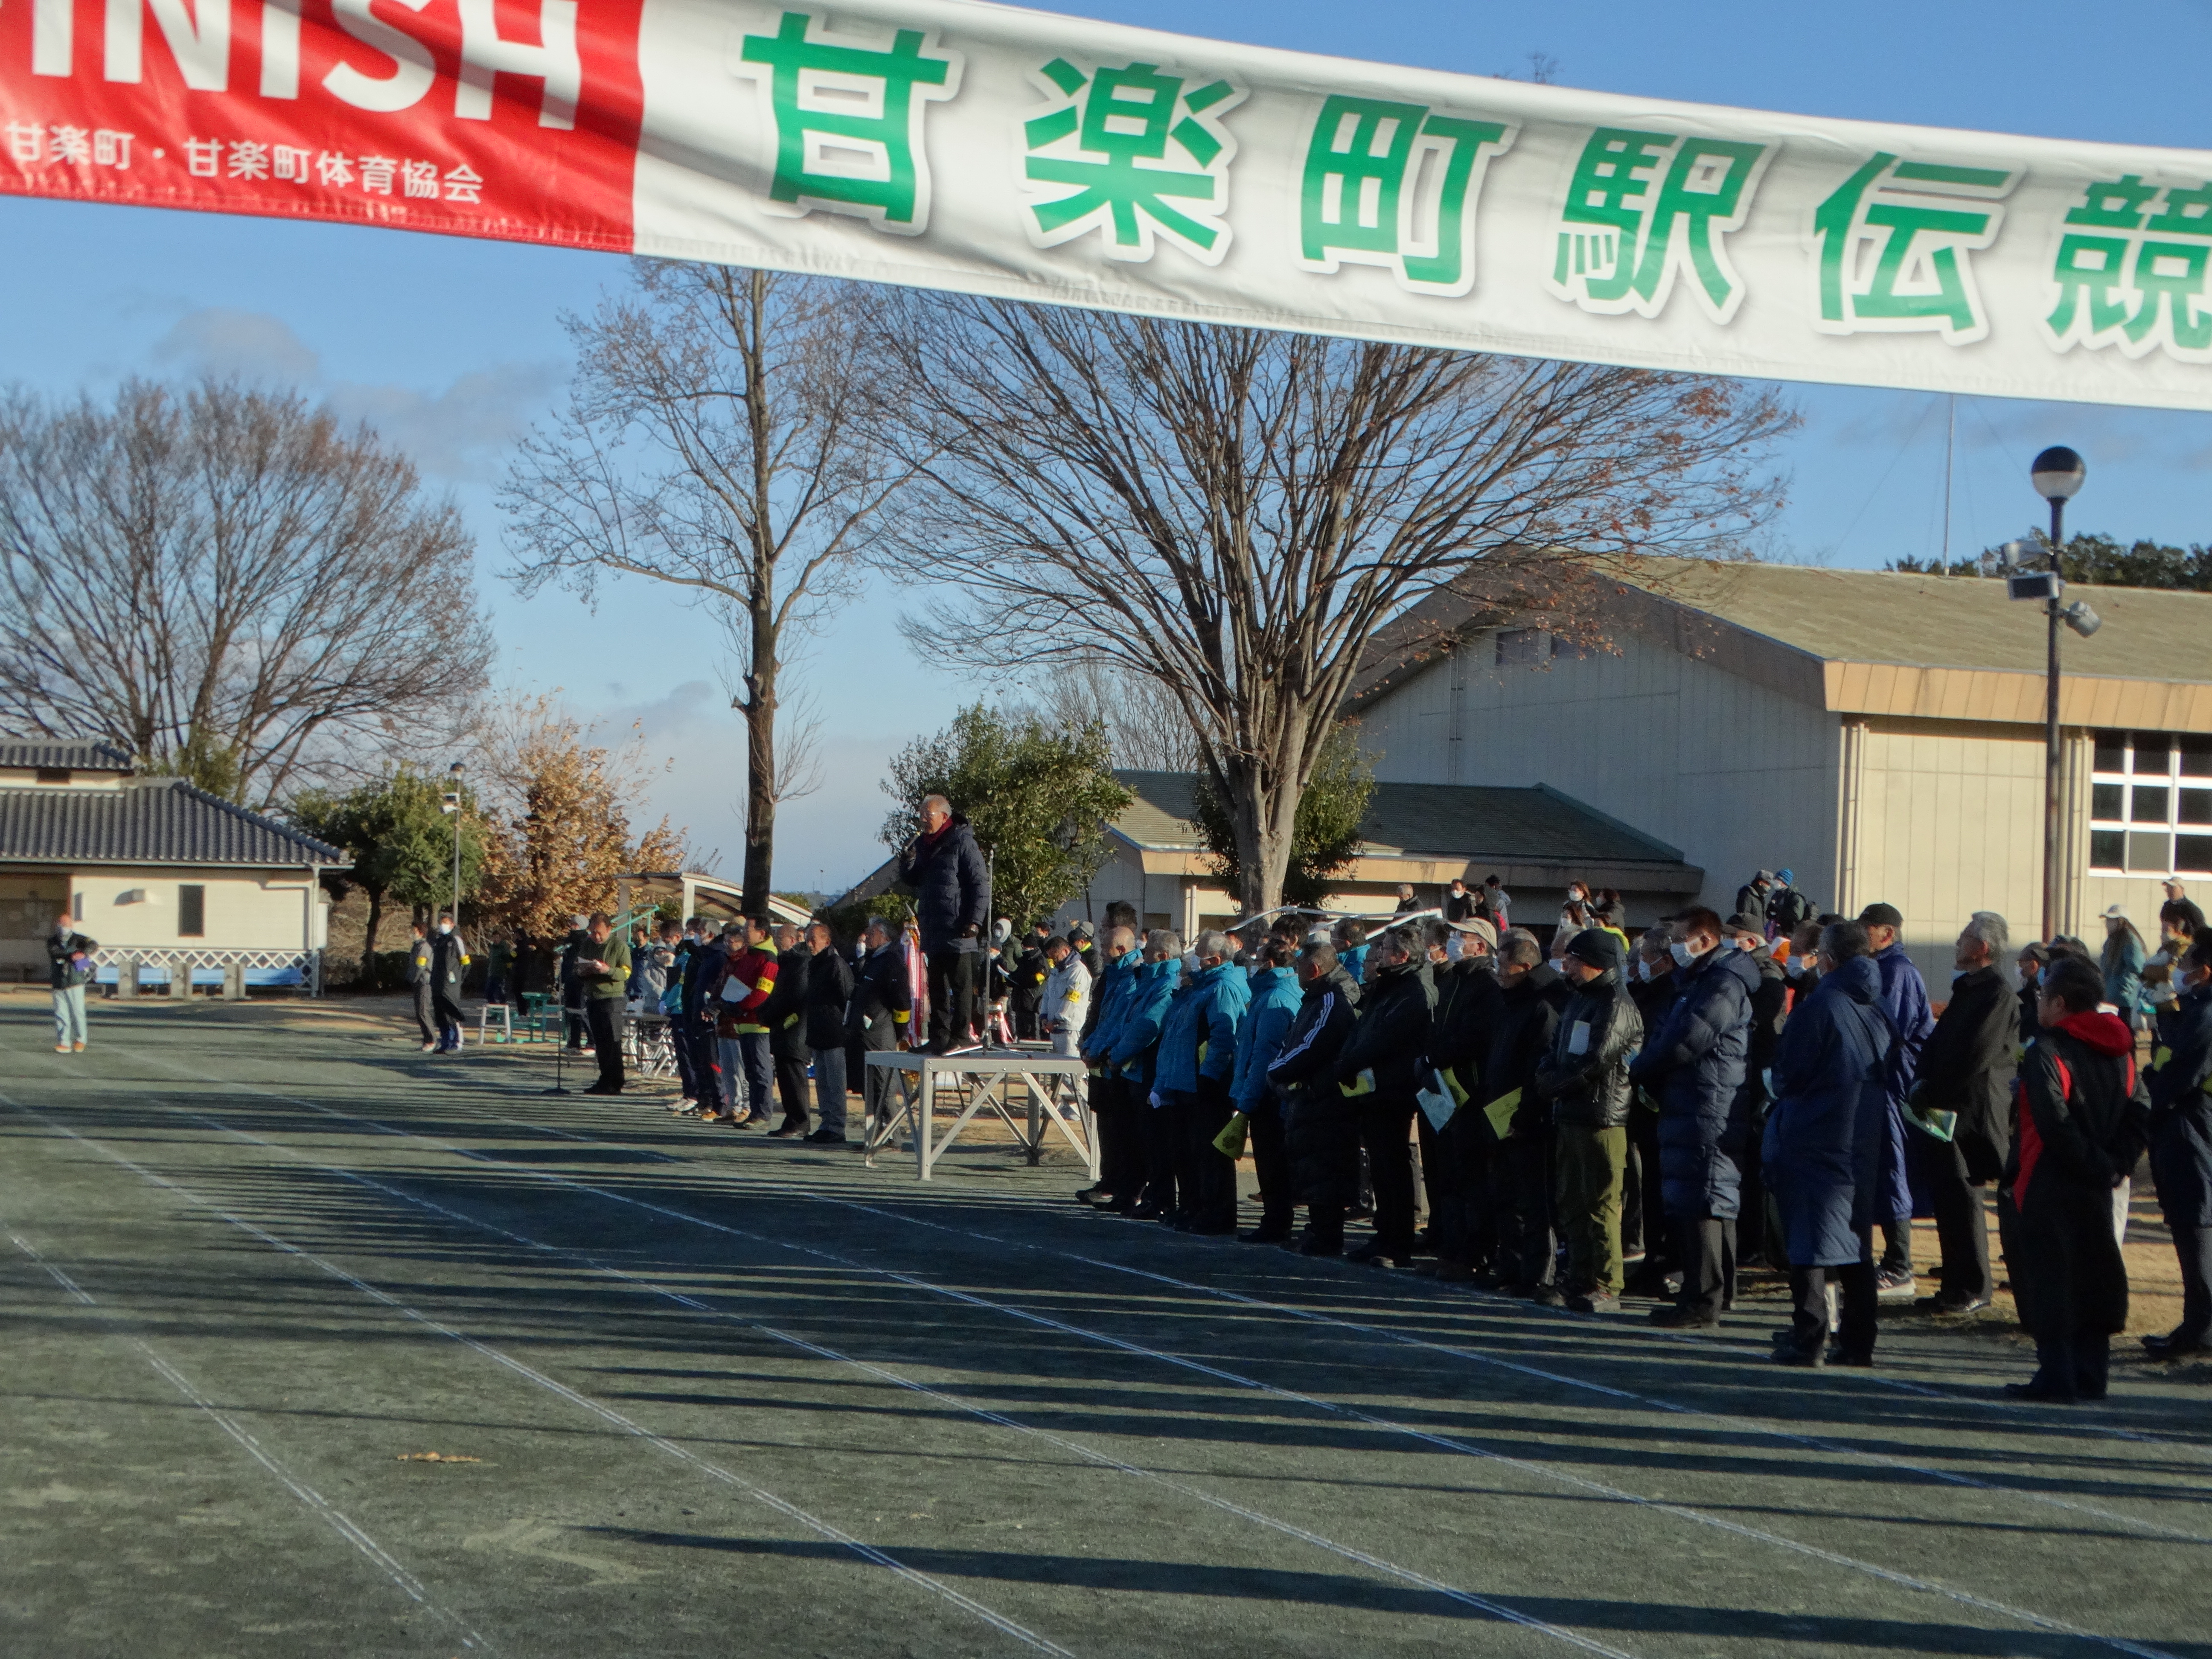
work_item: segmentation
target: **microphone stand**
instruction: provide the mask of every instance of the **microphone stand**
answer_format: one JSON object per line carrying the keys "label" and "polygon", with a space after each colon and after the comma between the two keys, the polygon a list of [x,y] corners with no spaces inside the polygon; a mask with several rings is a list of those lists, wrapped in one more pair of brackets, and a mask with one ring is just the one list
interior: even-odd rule
{"label": "microphone stand", "polygon": [[567,1095],[572,1092],[562,1086],[563,1061],[567,1043],[568,1012],[563,1005],[560,1024],[556,1038],[556,1080],[553,1087],[539,1091],[542,1095]]}

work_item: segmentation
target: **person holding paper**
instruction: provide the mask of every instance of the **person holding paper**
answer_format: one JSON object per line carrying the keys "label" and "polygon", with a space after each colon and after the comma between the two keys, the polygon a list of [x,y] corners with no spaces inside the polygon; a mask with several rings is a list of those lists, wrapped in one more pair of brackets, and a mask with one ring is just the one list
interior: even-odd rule
{"label": "person holding paper", "polygon": [[1340,1093],[1351,1103],[1354,1131],[1367,1152],[1374,1194],[1376,1236],[1349,1254],[1346,1259],[1379,1266],[1411,1267],[1414,1244],[1414,1199],[1408,1139],[1425,1068],[1421,1065],[1436,992],[1425,955],[1409,928],[1387,929],[1368,945],[1370,973],[1355,1025],[1338,1058],[1334,1073]]}
{"label": "person holding paper", "polygon": [[1325,940],[1307,945],[1298,957],[1301,1006],[1267,1074],[1270,1086],[1283,1103],[1286,1152],[1294,1170],[1296,1195],[1308,1206],[1309,1224],[1298,1248],[1304,1255],[1342,1255],[1344,1216],[1356,1193],[1358,1142],[1351,1107],[1334,1081],[1338,1059],[1354,1024],[1359,989],[1340,963],[1334,946]]}
{"label": "person holding paper", "polygon": [[1917,1080],[1907,1104],[1907,1159],[1913,1188],[1926,1197],[1936,1220],[1942,1248],[1941,1286],[1931,1305],[1938,1314],[1964,1314],[1990,1305],[1993,1293],[1982,1187],[2000,1178],[2009,1146],[2009,1097],[2015,1056],[2016,1003],[2002,969],[2010,951],[2008,925],[2001,915],[1976,911],[1956,942],[1951,996],[1920,1051]]}
{"label": "person holding paper", "polygon": [[1551,1048],[1538,1066],[1530,1087],[1538,1100],[1549,1101],[1558,1175],[1559,1221],[1568,1248],[1567,1306],[1579,1312],[1618,1312],[1624,1281],[1621,1216],[1630,1101],[1628,1060],[1644,1040],[1643,1022],[1622,981],[1623,953],[1618,936],[1603,929],[1588,929],[1570,942],[1563,971],[1571,988],[1559,1019]]}
{"label": "person holding paper", "polygon": [[1492,1144],[1490,1200],[1498,1234],[1497,1271],[1504,1291],[1549,1305],[1564,1305],[1564,1296],[1556,1285],[1556,1239],[1553,1226],[1552,1133],[1547,1114],[1528,1093],[1538,1064],[1551,1049],[1559,1015],[1568,993],[1565,980],[1547,962],[1534,933],[1510,928],[1500,938],[1498,972],[1501,994],[1480,1074],[1480,1097],[1486,1126],[1477,1128]]}
{"label": "person holding paper", "polygon": [[1652,1322],[1666,1328],[1713,1329],[1733,1291],[1735,1224],[1739,1212],[1746,1103],[1744,1084],[1758,969],[1743,953],[1723,947],[1722,920],[1709,908],[1695,907],[1677,917],[1668,946],[1680,989],[1677,999],[1632,1066],[1632,1080],[1656,1102],[1662,1202],[1675,1237],[1684,1284],[1675,1304],[1653,1310]]}
{"label": "person holding paper", "polygon": [[[1443,1282],[1474,1282],[1486,1275],[1495,1286],[1496,1229],[1488,1196],[1493,1140],[1480,1118],[1480,1067],[1488,1053],[1502,997],[1494,956],[1498,937],[1491,922],[1476,916],[1455,930],[1461,954],[1448,968],[1435,973],[1437,999],[1431,1018],[1427,1056],[1434,1079],[1459,1107],[1434,1133],[1435,1182],[1432,1188],[1431,1231],[1437,1261],[1436,1276]],[[1425,1171],[1429,1161],[1429,1143],[1424,1142]]]}

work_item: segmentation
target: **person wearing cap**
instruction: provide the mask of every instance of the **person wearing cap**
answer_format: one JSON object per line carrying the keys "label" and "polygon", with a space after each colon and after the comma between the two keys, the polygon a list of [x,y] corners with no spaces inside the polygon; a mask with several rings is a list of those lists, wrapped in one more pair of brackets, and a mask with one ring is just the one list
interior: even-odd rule
{"label": "person wearing cap", "polygon": [[1092,983],[1096,984],[1101,970],[1100,954],[1096,940],[1096,931],[1089,921],[1077,921],[1070,923],[1066,935],[1071,948],[1089,974]]}
{"label": "person wearing cap", "polygon": [[[1773,1059],[1778,1097],[1763,1136],[1760,1156],[1780,1220],[1790,1280],[1792,1324],[1775,1337],[1774,1360],[1784,1365],[1871,1364],[1877,1332],[1877,1297],[1872,1237],[1887,1132],[1888,1059],[1894,1036],[1881,1001],[1881,981],[1863,924],[1840,921],[1823,930],[1818,953],[1823,972],[1817,987],[1790,1017]],[[1842,1322],[1833,1353],[1829,1349],[1829,1285],[1840,1290]]]}
{"label": "person wearing cap", "polygon": [[1548,1053],[1538,1064],[1531,1088],[1540,1100],[1549,1101],[1558,1179],[1558,1222],[1568,1246],[1566,1305],[1579,1312],[1618,1312],[1624,1280],[1621,1218],[1631,1092],[1627,1073],[1628,1057],[1642,1044],[1644,1024],[1621,978],[1626,957],[1617,935],[1601,929],[1588,929],[1571,941],[1562,969],[1571,988]]}
{"label": "person wearing cap", "polygon": [[2148,954],[2146,944],[2123,906],[2114,903],[2103,913],[2106,933],[2100,963],[2105,988],[2105,1000],[2113,1005],[2119,1017],[2130,1030],[2139,1030],[2143,1023],[2140,1006],[2143,970]]}
{"label": "person wearing cap", "polygon": [[1055,1055],[1072,1057],[1076,1054],[1077,1038],[1086,1018],[1092,980],[1085,962],[1067,939],[1054,935],[1046,939],[1043,953],[1049,968],[1041,992],[1038,1018],[1042,1034],[1050,1040]]}
{"label": "person wearing cap", "polygon": [[2185,883],[2178,877],[2170,877],[2162,883],[2163,901],[2160,912],[2160,929],[2168,931],[2175,921],[2187,921],[2192,939],[2201,939],[2206,935],[2206,919],[2201,908],[2187,896]]}
{"label": "person wearing cap", "polygon": [[1936,1023],[1924,981],[1901,944],[1902,913],[1888,903],[1877,902],[1863,908],[1856,920],[1867,928],[1875,963],[1881,980],[1883,1005],[1889,1016],[1895,1038],[1890,1053],[1888,1081],[1889,1126],[1875,1216],[1885,1244],[1876,1271],[1878,1291],[1882,1301],[1911,1301],[1917,1294],[1912,1258],[1911,1219],[1915,1206],[1909,1183],[1905,1107],[1917,1080],[1918,1056]]}
{"label": "person wearing cap", "polygon": [[1793,937],[1797,928],[1814,920],[1814,908],[1810,900],[1795,887],[1793,870],[1784,868],[1776,872],[1773,888],[1766,900],[1765,912],[1767,936],[1771,939]]}
{"label": "person wearing cap", "polygon": [[1775,873],[1764,868],[1756,872],[1753,879],[1740,889],[1736,896],[1734,915],[1764,917],[1769,897],[1775,890]]}
{"label": "person wearing cap", "polygon": [[[1460,953],[1445,969],[1432,970],[1437,994],[1425,1048],[1429,1066],[1448,1093],[1467,1100],[1435,1133],[1431,1233],[1439,1280],[1466,1283],[1485,1274],[1495,1284],[1496,1228],[1489,1201],[1490,1164],[1495,1141],[1474,1117],[1480,1104],[1479,1066],[1490,1045],[1503,994],[1496,972],[1497,933],[1491,923],[1477,915],[1454,929]],[[1424,1144],[1425,1174],[1430,1161],[1428,1144]]]}
{"label": "person wearing cap", "polygon": [[1652,1322],[1664,1328],[1711,1329],[1732,1297],[1743,1139],[1743,1092],[1758,969],[1744,954],[1723,945],[1722,920],[1709,908],[1693,907],[1675,921],[1668,945],[1681,988],[1677,999],[1632,1065],[1632,1078],[1657,1104],[1662,1200],[1684,1279],[1675,1304],[1653,1310]]}

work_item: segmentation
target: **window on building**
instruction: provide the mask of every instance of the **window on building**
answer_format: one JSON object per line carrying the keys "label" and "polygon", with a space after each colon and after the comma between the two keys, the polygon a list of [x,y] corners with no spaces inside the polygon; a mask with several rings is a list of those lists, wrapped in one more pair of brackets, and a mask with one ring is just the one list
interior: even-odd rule
{"label": "window on building", "polygon": [[1553,637],[1545,630],[1528,629],[1500,630],[1496,636],[1496,665],[1501,666],[1539,664],[1551,660]]}
{"label": "window on building", "polygon": [[36,782],[40,785],[67,785],[71,781],[71,769],[41,767],[36,769]]}
{"label": "window on building", "polygon": [[2090,866],[2100,872],[2163,876],[2173,872],[2212,874],[2212,736],[2152,732],[2100,732],[2094,735],[2092,786]]}
{"label": "window on building", "polygon": [[180,884],[179,890],[177,932],[179,938],[200,938],[205,935],[205,888],[204,884]]}

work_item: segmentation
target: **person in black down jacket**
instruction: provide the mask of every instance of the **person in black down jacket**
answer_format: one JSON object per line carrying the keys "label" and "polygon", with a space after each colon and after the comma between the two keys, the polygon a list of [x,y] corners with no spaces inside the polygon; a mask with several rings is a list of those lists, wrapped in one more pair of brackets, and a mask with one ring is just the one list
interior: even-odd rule
{"label": "person in black down jacket", "polygon": [[1356,1195],[1358,1138],[1351,1105],[1334,1084],[1336,1062],[1354,1024],[1359,990],[1340,963],[1334,945],[1324,943],[1306,946],[1297,962],[1304,992],[1300,1006],[1267,1072],[1268,1085],[1283,1101],[1285,1146],[1299,1199],[1308,1206],[1309,1223],[1298,1249],[1307,1255],[1340,1255],[1343,1251],[1343,1218]]}
{"label": "person in black down jacket", "polygon": [[1841,1329],[1835,1358],[1852,1364],[1870,1364],[1876,1337],[1878,1296],[1872,1234],[1887,1125],[1887,1075],[1893,1032],[1881,1000],[1881,978],[1863,925],[1840,921],[1824,930],[1820,951],[1824,973],[1786,1024],[1772,1064],[1778,1093],[1765,1133],[1761,1158],[1780,1220],[1794,1309],[1790,1328],[1777,1335],[1774,1358],[1778,1364],[1818,1367],[1828,1361],[1828,1286],[1832,1280],[1841,1291]]}
{"label": "person in black down jacket", "polygon": [[[1771,1097],[1765,1081],[1789,1005],[1787,975],[1782,964],[1773,960],[1762,918],[1737,915],[1725,922],[1727,942],[1746,956],[1759,974],[1752,999],[1752,1020],[1746,1064],[1746,1124],[1743,1145],[1754,1151],[1759,1144]],[[1767,1206],[1758,1157],[1747,1156],[1741,1161],[1742,1186],[1737,1249],[1741,1263],[1765,1262],[1767,1255],[1766,1224]]]}
{"label": "person in black down jacket", "polygon": [[1348,1259],[1380,1266],[1411,1267],[1414,1240],[1413,1183],[1407,1144],[1418,1091],[1426,1080],[1422,1063],[1436,993],[1427,963],[1412,931],[1400,927],[1381,933],[1368,947],[1376,964],[1363,994],[1358,1021],[1338,1056],[1335,1080],[1350,1105],[1358,1139],[1366,1150],[1374,1193],[1376,1237],[1351,1253]]}
{"label": "person in black down jacket", "polygon": [[1948,1144],[1909,1122],[1907,1148],[1912,1183],[1928,1200],[1942,1240],[1942,1284],[1931,1306],[1939,1313],[1963,1314],[1990,1304],[1993,1292],[1981,1185],[2000,1178],[2009,1147],[2008,1105],[2016,1048],[2016,1001],[2002,970],[2010,945],[2005,920],[1993,912],[1976,912],[1956,943],[1951,996],[1922,1050],[1911,1104],[1918,1116],[1939,1109],[1958,1115]]}
{"label": "person in black down jacket", "polygon": [[1618,1311],[1624,1276],[1620,1228],[1630,1097],[1626,1065],[1643,1041],[1643,1022],[1622,981],[1623,951],[1615,933],[1589,928],[1569,941],[1562,967],[1571,985],[1549,1053],[1538,1064],[1532,1087],[1539,1098],[1549,1102],[1554,1134],[1559,1221],[1568,1249],[1567,1306],[1582,1312]]}
{"label": "person in black down jacket", "polygon": [[799,928],[790,924],[778,924],[772,935],[778,951],[776,983],[762,1013],[768,1026],[782,1119],[777,1128],[769,1132],[772,1139],[805,1136],[810,1130],[808,1104],[810,1048],[803,1024],[812,953]]}
{"label": "person in black down jacket", "polygon": [[1498,968],[1501,993],[1474,1104],[1485,1109],[1517,1090],[1521,1097],[1506,1135],[1499,1140],[1486,1111],[1475,1131],[1492,1139],[1490,1202],[1498,1233],[1497,1276],[1501,1289],[1547,1305],[1563,1305],[1564,1296],[1556,1285],[1556,1239],[1553,1230],[1552,1127],[1548,1113],[1532,1091],[1538,1064],[1550,1051],[1567,987],[1557,971],[1543,960],[1543,949],[1531,932],[1510,928],[1501,937]]}
{"label": "person in black down jacket", "polygon": [[1440,1279],[1464,1283],[1486,1274],[1495,1282],[1496,1227],[1489,1200],[1490,1169],[1495,1141],[1478,1119],[1482,1101],[1479,1070],[1488,1050],[1501,999],[1495,956],[1497,933],[1490,922],[1475,917],[1459,929],[1461,957],[1435,978],[1437,995],[1428,1041],[1428,1060],[1451,1093],[1465,1100],[1434,1138],[1439,1175],[1431,1225]]}
{"label": "person in black down jacket", "polygon": [[913,896],[916,923],[927,969],[931,1052],[941,1054],[966,1042],[975,1021],[975,998],[991,896],[988,868],[967,819],[953,812],[944,797],[932,794],[921,803],[922,829],[898,854],[898,880]]}
{"label": "person in black down jacket", "polygon": [[2212,1343],[2212,937],[2200,935],[2174,969],[2179,1001],[2160,1011],[2154,1066],[2148,1078],[2152,1109],[2149,1133],[2151,1164],[2160,1203],[2179,1258],[2183,1295],[2180,1322],[2172,1332],[2143,1336],[2142,1344],[2154,1357],[2171,1358],[2205,1351]]}
{"label": "person in black down jacket", "polygon": [[854,986],[853,969],[836,946],[830,924],[818,918],[809,922],[804,988],[800,1000],[801,1033],[813,1059],[816,1111],[820,1124],[806,1139],[811,1143],[842,1145],[846,1139],[846,1016]]}
{"label": "person in black down jacket", "polygon": [[[1642,1258],[1628,1278],[1628,1293],[1664,1298],[1668,1294],[1664,1279],[1674,1265],[1674,1242],[1665,1220],[1656,1105],[1644,1091],[1632,1088],[1629,1127],[1631,1156],[1623,1223],[1625,1259]],[[1629,994],[1638,1008],[1647,1038],[1662,1025],[1680,990],[1668,947],[1669,926],[1663,924],[1645,929],[1632,950]]]}
{"label": "person in black down jacket", "polygon": [[2035,1340],[2039,1367],[2030,1382],[2006,1385],[2017,1396],[2057,1402],[2104,1397],[2112,1334],[2125,1329],[2130,1285],[2114,1224],[2114,1190],[2130,1174],[2147,1143],[2148,1100],[2136,1068],[2134,1033],[2118,1017],[2099,1012],[2105,984],[2095,964],[2071,955],[2054,960],[2044,976],[2039,1007],[2043,1027],[2022,1061],[2017,1130],[2001,1196],[2001,1213],[2010,1212],[2006,1237],[2008,1264],[2022,1322]]}
{"label": "person in black down jacket", "polygon": [[1747,956],[1722,945],[1722,921],[1711,909],[1698,906],[1678,917],[1669,945],[1680,988],[1677,1000],[1635,1062],[1631,1079],[1656,1100],[1663,1203],[1674,1237],[1684,1282],[1676,1304],[1652,1311],[1653,1322],[1668,1328],[1714,1328],[1732,1292],[1735,1223],[1740,1206],[1740,1171],[1747,1102],[1744,1086],[1757,969]]}

